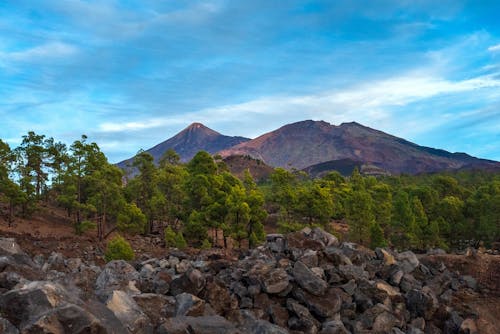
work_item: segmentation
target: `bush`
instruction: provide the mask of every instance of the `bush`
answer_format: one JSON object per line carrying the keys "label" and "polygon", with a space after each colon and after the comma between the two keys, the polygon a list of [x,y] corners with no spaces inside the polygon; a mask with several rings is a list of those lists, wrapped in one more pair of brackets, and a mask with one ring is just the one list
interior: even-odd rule
{"label": "bush", "polygon": [[164,233],[165,247],[175,247],[176,238],[176,234],[170,226],[168,226],[168,227],[164,229]]}
{"label": "bush", "polygon": [[201,249],[210,249],[212,248],[212,244],[211,243],[208,239],[204,239],[201,246]]}
{"label": "bush", "polygon": [[176,235],[175,240],[175,246],[180,249],[186,248],[187,247],[187,243],[183,236],[182,232],[179,231]]}
{"label": "bush", "polygon": [[114,238],[110,240],[107,246],[105,253],[105,258],[106,262],[114,260],[126,260],[128,261],[134,259],[135,254],[131,246],[123,237],[118,235]]}

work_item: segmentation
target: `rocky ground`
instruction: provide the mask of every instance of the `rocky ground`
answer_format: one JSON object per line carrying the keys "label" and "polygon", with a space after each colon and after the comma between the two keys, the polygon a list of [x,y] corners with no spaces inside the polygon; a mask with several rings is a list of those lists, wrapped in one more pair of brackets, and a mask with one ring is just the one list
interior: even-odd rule
{"label": "rocky ground", "polygon": [[[140,255],[134,262],[113,261],[106,264],[101,260],[102,248],[86,238],[69,240],[25,238],[0,238],[0,333],[324,333],[498,333],[495,322],[499,319],[498,256],[476,254],[466,257],[435,252],[431,255],[417,256],[410,251],[398,253],[385,249],[370,250],[351,243],[341,243],[333,236],[319,229],[305,230],[287,235],[269,235],[266,245],[244,253],[231,255],[219,250],[196,252],[166,251],[156,244],[157,240],[132,240],[136,248],[145,243],[158,251]],[[473,272],[471,263],[480,269]]]}

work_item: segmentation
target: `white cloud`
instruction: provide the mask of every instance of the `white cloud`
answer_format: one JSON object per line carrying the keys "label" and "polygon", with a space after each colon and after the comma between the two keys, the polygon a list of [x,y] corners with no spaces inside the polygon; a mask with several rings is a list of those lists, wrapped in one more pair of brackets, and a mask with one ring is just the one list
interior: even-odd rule
{"label": "white cloud", "polygon": [[488,47],[488,51],[493,52],[499,52],[500,50],[500,44],[496,44],[498,45],[495,45]]}
{"label": "white cloud", "polygon": [[0,59],[8,60],[13,61],[37,61],[49,59],[62,58],[70,56],[75,54],[79,50],[74,46],[66,43],[58,42],[52,42],[44,44],[20,51],[12,52],[0,52]]}
{"label": "white cloud", "polygon": [[[284,118],[289,122],[294,120],[319,119],[335,123],[355,120],[371,126],[378,126],[383,129],[397,129],[399,125],[393,124],[393,112],[405,112],[403,107],[435,97],[447,95],[470,93],[481,90],[498,97],[500,93],[496,90],[492,93],[491,88],[500,88],[500,80],[490,76],[484,76],[458,81],[453,81],[421,72],[413,72],[401,76],[369,82],[344,89],[327,91],[316,94],[291,96],[272,96],[259,98],[242,103],[203,109],[195,112],[179,115],[122,123],[110,122],[102,123],[98,128],[103,132],[137,131],[176,125],[186,125],[190,122],[199,121],[207,124],[236,123],[250,125],[240,129],[238,134],[252,137],[262,133],[263,127],[273,128],[283,124]],[[428,129],[441,120],[433,119],[427,119],[424,123]],[[421,126],[414,129],[408,129],[408,133],[413,133],[419,129],[425,130]],[[428,118],[428,112],[421,116]]]}
{"label": "white cloud", "polygon": [[120,123],[121,122],[107,122],[101,123],[98,127],[100,132],[111,132],[134,131],[145,130],[147,129],[171,125],[178,123],[174,119],[170,118],[153,118],[143,121],[136,121]]}

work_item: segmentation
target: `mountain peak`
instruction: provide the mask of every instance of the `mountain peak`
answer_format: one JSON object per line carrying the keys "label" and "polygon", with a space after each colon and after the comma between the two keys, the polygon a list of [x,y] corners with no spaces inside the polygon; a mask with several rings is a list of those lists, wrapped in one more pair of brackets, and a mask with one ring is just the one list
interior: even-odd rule
{"label": "mountain peak", "polygon": [[215,136],[222,135],[216,131],[209,128],[203,124],[198,122],[195,122],[191,124],[178,134],[178,135],[182,136],[187,134],[192,135],[190,134],[198,135],[211,136]]}
{"label": "mountain peak", "polygon": [[[198,151],[203,150],[212,154],[224,149],[229,148],[238,144],[249,140],[248,138],[240,137],[235,137],[223,135],[218,132],[213,130],[198,122],[194,122],[174,136],[145,151],[152,155],[157,162],[168,149],[172,149],[176,151],[184,162],[189,161]],[[119,163],[118,166],[125,168],[129,162],[133,159],[133,157]]]}
{"label": "mountain peak", "polygon": [[342,126],[345,127],[356,127],[367,128],[367,126],[365,126],[357,122],[353,121],[349,122],[344,122],[340,124],[341,128]]}
{"label": "mountain peak", "polygon": [[207,128],[204,124],[197,122],[193,122],[193,123],[189,125],[186,129],[194,129]]}

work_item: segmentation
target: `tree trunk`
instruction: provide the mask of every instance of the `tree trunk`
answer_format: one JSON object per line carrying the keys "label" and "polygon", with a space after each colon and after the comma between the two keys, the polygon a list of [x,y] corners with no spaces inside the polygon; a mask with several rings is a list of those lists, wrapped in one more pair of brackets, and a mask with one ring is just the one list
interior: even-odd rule
{"label": "tree trunk", "polygon": [[10,201],[9,205],[9,209],[8,226],[11,227],[12,227],[13,220],[13,216],[14,206],[13,201]]}
{"label": "tree trunk", "polygon": [[99,237],[99,241],[101,241],[103,240],[105,225],[106,227],[106,207],[104,202],[103,209],[103,214],[101,222],[102,225],[101,225]]}

